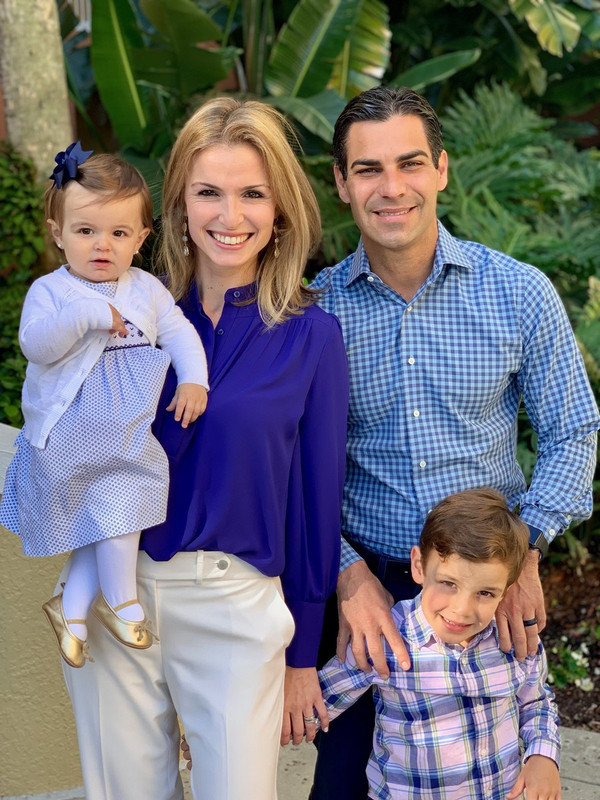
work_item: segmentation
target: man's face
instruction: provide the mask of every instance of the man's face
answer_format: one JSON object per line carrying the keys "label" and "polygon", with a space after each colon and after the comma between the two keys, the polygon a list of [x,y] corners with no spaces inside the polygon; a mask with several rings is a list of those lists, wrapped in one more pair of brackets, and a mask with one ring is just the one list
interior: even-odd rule
{"label": "man's face", "polygon": [[431,258],[437,241],[436,205],[438,192],[447,186],[447,153],[442,151],[437,168],[434,166],[423,123],[416,115],[396,115],[385,121],[354,122],[349,129],[347,140],[347,179],[335,166],[334,171],[340,197],[345,202],[350,204],[355,221],[361,232],[366,250],[372,265],[376,265],[379,257],[389,258],[389,251],[415,258]]}

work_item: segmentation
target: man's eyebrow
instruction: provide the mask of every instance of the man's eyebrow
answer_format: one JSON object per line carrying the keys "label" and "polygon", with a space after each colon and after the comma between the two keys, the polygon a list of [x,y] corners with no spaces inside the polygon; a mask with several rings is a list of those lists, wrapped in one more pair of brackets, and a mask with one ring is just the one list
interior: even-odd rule
{"label": "man's eyebrow", "polygon": [[[420,149],[418,149],[405,153],[400,154],[394,159],[397,164],[420,156],[429,159],[431,158],[430,154]],[[377,159],[373,159],[359,158],[352,162],[349,169],[353,169],[360,166],[373,167],[381,166],[381,161]]]}

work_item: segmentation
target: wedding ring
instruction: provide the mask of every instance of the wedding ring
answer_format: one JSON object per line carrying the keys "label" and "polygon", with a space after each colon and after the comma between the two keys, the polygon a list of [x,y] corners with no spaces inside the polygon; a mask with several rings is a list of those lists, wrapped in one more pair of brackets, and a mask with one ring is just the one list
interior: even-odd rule
{"label": "wedding ring", "polygon": [[530,627],[538,624],[538,621],[536,617],[533,618],[528,620],[523,620],[523,625],[526,627]]}
{"label": "wedding ring", "polygon": [[305,723],[310,724],[315,724],[317,720],[317,716],[304,716],[304,719]]}

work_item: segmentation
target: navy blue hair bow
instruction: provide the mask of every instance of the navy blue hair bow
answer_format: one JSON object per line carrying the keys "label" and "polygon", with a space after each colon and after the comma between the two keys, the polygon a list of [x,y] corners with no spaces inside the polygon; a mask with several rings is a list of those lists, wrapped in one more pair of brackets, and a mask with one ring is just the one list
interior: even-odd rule
{"label": "navy blue hair bow", "polygon": [[70,180],[76,177],[77,173],[78,167],[85,162],[94,151],[83,151],[79,140],[73,143],[63,152],[59,152],[55,158],[57,165],[54,169],[52,175],[48,177],[54,180],[57,188],[59,189]]}

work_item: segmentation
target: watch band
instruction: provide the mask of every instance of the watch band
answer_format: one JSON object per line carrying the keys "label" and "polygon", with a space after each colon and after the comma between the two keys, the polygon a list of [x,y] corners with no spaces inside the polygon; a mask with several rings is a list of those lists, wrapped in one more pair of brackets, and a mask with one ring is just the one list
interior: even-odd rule
{"label": "watch band", "polygon": [[530,534],[529,539],[529,548],[532,549],[538,550],[540,554],[540,558],[547,555],[549,544],[543,532],[539,529],[529,525],[529,530]]}

